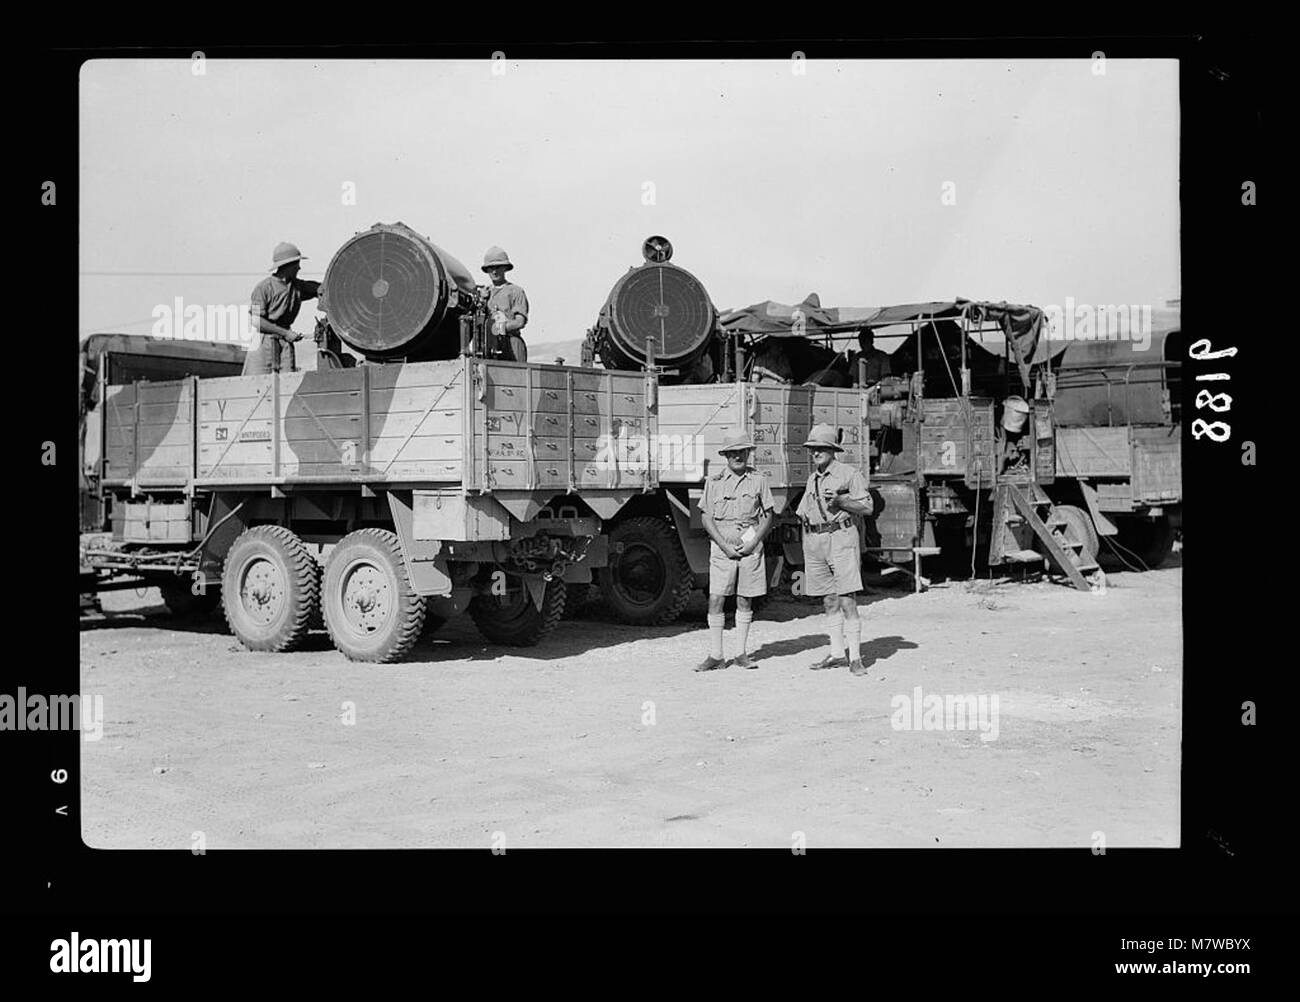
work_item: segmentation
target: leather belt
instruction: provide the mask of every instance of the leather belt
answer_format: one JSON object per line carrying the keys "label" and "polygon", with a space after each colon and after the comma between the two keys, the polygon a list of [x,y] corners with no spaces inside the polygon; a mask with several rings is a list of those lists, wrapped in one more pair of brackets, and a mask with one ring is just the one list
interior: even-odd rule
{"label": "leather belt", "polygon": [[845,521],[841,522],[823,523],[814,525],[810,524],[805,527],[805,531],[812,534],[822,534],[837,531],[840,529],[852,527],[852,521]]}

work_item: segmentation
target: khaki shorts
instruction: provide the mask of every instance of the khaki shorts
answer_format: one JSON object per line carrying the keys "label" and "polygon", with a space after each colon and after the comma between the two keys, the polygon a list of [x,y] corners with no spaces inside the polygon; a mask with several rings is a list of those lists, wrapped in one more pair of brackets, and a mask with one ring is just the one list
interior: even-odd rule
{"label": "khaki shorts", "polygon": [[847,527],[830,533],[802,533],[802,543],[805,565],[804,593],[810,596],[849,595],[861,591],[861,556],[859,548],[859,534],[851,521]]}
{"label": "khaki shorts", "polygon": [[710,573],[709,593],[713,595],[739,595],[745,597],[757,597],[767,594],[767,587],[764,552],[761,545],[755,552],[740,560],[733,560],[726,557],[717,545],[710,541]]}

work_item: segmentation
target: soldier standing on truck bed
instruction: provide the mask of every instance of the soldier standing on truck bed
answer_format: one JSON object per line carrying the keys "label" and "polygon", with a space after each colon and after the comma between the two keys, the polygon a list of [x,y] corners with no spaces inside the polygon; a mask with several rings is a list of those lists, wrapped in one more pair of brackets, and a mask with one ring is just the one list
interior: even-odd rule
{"label": "soldier standing on truck bed", "polygon": [[489,315],[492,321],[492,331],[501,341],[507,360],[527,362],[527,349],[520,332],[527,322],[529,307],[525,292],[520,286],[506,281],[505,273],[514,267],[504,249],[495,245],[486,252],[482,268],[492,280],[488,301]]}
{"label": "soldier standing on truck bed", "polygon": [[872,514],[873,506],[866,482],[858,469],[838,461],[834,456],[842,450],[833,427],[825,424],[813,428],[805,445],[811,452],[813,467],[796,513],[802,519],[806,595],[823,596],[830,650],[828,655],[809,667],[815,670],[844,666],[844,642],[847,638],[849,657],[847,664],[854,676],[867,674],[860,655],[861,627],[856,598],[862,587],[859,537],[854,516]]}
{"label": "soldier standing on truck bed", "polygon": [[766,478],[747,462],[754,444],[748,433],[741,431],[728,436],[719,452],[727,460],[728,468],[707,479],[700,505],[703,527],[711,539],[708,621],[712,653],[694,670],[708,671],[726,667],[723,651],[724,604],[727,596],[735,594],[738,598],[735,614],[739,653],[732,663],[750,670],[758,666],[746,653],[748,632],[753,616],[751,599],[767,593],[763,540],[771,526],[775,504]]}
{"label": "soldier standing on truck bed", "polygon": [[319,282],[297,279],[301,261],[306,259],[295,245],[282,241],[273,251],[272,274],[256,285],[250,298],[250,313],[257,321],[257,332],[244,363],[243,376],[295,370],[293,342],[300,341],[303,335],[291,330],[303,300],[319,297]]}

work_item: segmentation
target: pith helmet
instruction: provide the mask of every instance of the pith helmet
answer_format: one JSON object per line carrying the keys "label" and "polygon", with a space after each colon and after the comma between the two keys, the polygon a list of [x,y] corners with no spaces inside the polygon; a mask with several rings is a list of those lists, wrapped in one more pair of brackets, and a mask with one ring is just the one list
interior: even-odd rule
{"label": "pith helmet", "polygon": [[277,271],[280,267],[293,262],[307,259],[293,243],[281,242],[274,247],[273,256],[272,272]]}
{"label": "pith helmet", "polygon": [[486,271],[489,267],[500,266],[504,266],[507,271],[513,269],[513,265],[509,260],[508,256],[505,250],[498,246],[491,246],[485,254],[482,270]]}
{"label": "pith helmet", "polygon": [[749,450],[754,448],[754,444],[750,435],[742,430],[731,433],[725,440],[718,453],[724,455],[729,452]]}
{"label": "pith helmet", "polygon": [[838,452],[843,450],[837,440],[837,433],[835,428],[828,424],[819,424],[812,428],[808,440],[804,443],[805,447],[813,447],[828,448]]}

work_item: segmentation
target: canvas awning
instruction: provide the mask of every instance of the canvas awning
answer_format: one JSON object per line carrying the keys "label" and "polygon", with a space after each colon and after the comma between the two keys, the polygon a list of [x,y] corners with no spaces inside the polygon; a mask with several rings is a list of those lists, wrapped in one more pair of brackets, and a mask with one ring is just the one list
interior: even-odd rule
{"label": "canvas awning", "polygon": [[724,313],[719,320],[724,331],[766,337],[817,337],[836,331],[846,331],[861,327],[878,328],[938,319],[954,319],[966,314],[973,321],[995,323],[1002,331],[1021,370],[1023,381],[1028,382],[1030,365],[1056,355],[1065,348],[1065,343],[1049,341],[1045,336],[1045,313],[1036,306],[961,299],[878,307],[822,307],[818,295],[812,293],[801,304],[789,305],[768,301]]}

